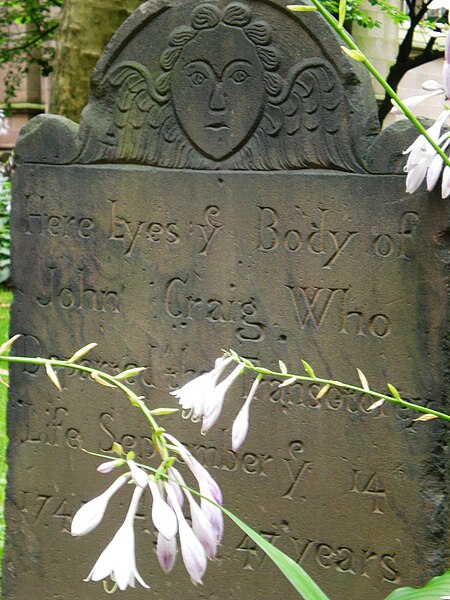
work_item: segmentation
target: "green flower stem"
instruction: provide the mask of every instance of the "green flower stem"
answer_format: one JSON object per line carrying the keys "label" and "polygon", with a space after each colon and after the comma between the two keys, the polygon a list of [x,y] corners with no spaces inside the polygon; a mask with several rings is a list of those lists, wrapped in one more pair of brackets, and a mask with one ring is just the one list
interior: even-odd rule
{"label": "green flower stem", "polygon": [[140,397],[139,397],[127,386],[108,373],[72,362],[54,359],[47,359],[36,357],[7,356],[1,355],[0,361],[11,363],[31,364],[43,366],[48,364],[54,367],[58,367],[76,370],[87,373],[91,376],[94,375],[122,391],[128,398],[133,406],[139,408],[146,418],[152,430],[153,434],[157,438],[163,461],[167,461],[170,457],[166,442],[163,435],[164,430],[160,427],[151,412]]}
{"label": "green flower stem", "polygon": [[313,4],[328,23],[337,33],[351,49],[357,51],[361,56],[361,61],[380,84],[396,103],[400,108],[403,113],[432,146],[444,161],[445,165],[450,166],[450,159],[427,132],[423,126],[409,109],[404,104],[392,88],[382,76],[344,29],[327,9],[323,6],[319,0],[311,0]]}
{"label": "green flower stem", "polygon": [[317,377],[307,376],[302,376],[295,374],[273,371],[263,367],[258,367],[249,362],[248,360],[236,355],[230,354],[233,358],[235,362],[243,364],[248,370],[259,374],[288,379],[297,379],[295,380],[342,388],[356,392],[369,395],[379,400],[387,401],[392,403],[446,420],[450,422],[450,415],[419,405],[409,402],[405,400],[353,385],[344,383],[334,380]]}

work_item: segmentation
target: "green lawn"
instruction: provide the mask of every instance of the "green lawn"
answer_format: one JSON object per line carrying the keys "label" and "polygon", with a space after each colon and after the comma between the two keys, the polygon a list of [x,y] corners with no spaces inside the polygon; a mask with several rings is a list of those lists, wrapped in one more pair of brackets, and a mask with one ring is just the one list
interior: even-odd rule
{"label": "green lawn", "polygon": [[[4,385],[0,385],[0,562],[3,553],[4,533],[3,505],[6,480],[6,449],[7,443],[6,424],[7,389]],[[9,327],[9,308],[12,298],[12,293],[8,290],[0,289],[0,344],[7,340]],[[0,364],[0,376],[4,382],[6,378],[3,372],[4,366]]]}

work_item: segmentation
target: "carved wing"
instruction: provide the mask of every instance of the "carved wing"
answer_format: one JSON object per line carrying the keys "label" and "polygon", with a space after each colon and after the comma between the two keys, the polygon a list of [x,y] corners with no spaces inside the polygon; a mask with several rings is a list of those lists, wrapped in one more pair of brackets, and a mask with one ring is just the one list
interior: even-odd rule
{"label": "carved wing", "polygon": [[283,90],[279,96],[271,101],[272,106],[277,105],[281,114],[281,125],[278,138],[281,144],[280,151],[284,157],[284,162],[293,167],[328,168],[359,172],[364,171],[353,149],[350,122],[350,108],[345,98],[344,89],[337,74],[329,63],[321,59],[311,59],[295,65],[289,73]]}
{"label": "carved wing", "polygon": [[160,104],[165,101],[156,91],[152,82],[150,74],[142,64],[132,61],[124,61],[116,66],[108,73],[107,80],[114,87],[118,89],[112,111],[111,125],[108,134],[110,147],[112,144],[114,159],[141,161],[145,160],[149,144],[152,137],[151,129],[157,129],[160,110]]}

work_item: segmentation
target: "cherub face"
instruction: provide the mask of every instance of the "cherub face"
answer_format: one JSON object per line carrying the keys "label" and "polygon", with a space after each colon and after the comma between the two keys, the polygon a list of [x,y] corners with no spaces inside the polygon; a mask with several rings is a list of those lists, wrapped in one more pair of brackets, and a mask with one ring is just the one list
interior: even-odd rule
{"label": "cherub face", "polygon": [[195,38],[184,47],[173,70],[171,87],[175,112],[184,131],[194,146],[205,155],[215,160],[226,158],[251,136],[262,115],[264,106],[264,71],[254,46],[240,29],[221,24],[211,30],[206,30],[197,34]]}

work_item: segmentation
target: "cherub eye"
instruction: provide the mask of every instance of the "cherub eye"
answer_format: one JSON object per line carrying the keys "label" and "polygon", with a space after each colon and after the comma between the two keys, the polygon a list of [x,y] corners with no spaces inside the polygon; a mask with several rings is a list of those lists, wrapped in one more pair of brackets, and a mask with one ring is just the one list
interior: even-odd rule
{"label": "cherub eye", "polygon": [[232,73],[230,77],[235,83],[243,83],[246,79],[250,77],[250,76],[245,70],[241,69],[238,69]]}
{"label": "cherub eye", "polygon": [[205,80],[207,76],[203,73],[199,71],[195,71],[189,75],[188,76],[190,80],[193,85],[198,86],[202,84]]}

